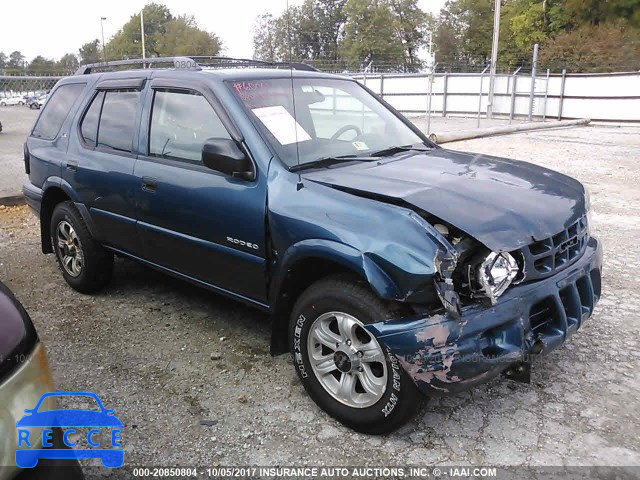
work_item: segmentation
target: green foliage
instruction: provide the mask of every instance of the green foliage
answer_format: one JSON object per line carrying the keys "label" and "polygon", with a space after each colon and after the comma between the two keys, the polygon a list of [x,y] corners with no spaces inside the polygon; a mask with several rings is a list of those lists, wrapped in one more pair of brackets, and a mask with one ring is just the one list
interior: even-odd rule
{"label": "green foliage", "polygon": [[[105,46],[106,55],[108,60],[135,58],[142,58],[142,42],[140,12],[130,16],[130,19],[113,37]],[[166,26],[173,18],[169,10],[166,6],[154,3],[146,5],[143,9],[144,18],[145,44],[146,54],[149,56],[160,56],[158,50],[157,42],[166,32]]]}
{"label": "green foliage", "polygon": [[86,43],[80,47],[79,52],[80,62],[84,64],[96,63],[102,61],[102,50],[100,47],[100,41],[97,39]]}
{"label": "green foliage", "polygon": [[348,20],[346,25],[344,38],[340,48],[351,67],[365,67],[371,62],[386,64],[400,63],[403,56],[403,45],[394,28],[394,18],[388,3],[380,0],[348,0],[345,6],[345,12]]}
{"label": "green foliage", "polygon": [[[145,40],[145,52],[147,57],[154,57],[178,55],[217,55],[222,48],[222,42],[215,34],[204,31],[199,28],[193,16],[186,16],[174,17],[165,5],[152,3],[146,5],[143,9]],[[105,47],[107,60],[142,58],[142,43],[140,13],[131,16],[129,21],[117,32]]]}
{"label": "green foliage", "polygon": [[[510,68],[530,64],[533,45],[538,42],[541,46],[541,56],[549,63],[562,69],[561,62],[565,60],[570,68],[585,71],[605,70],[627,68],[640,58],[637,40],[640,27],[640,0],[502,0],[499,63],[503,67]],[[490,61],[493,24],[493,0],[448,0],[441,12],[436,35],[437,60],[453,69],[466,70],[471,65],[482,67]],[[594,43],[593,38],[598,38],[601,43]]]}
{"label": "green foliage", "polygon": [[15,51],[10,54],[8,64],[7,62],[7,67],[12,68],[21,68],[23,67],[23,63],[25,59],[24,55],[22,55],[20,51]]}
{"label": "green foliage", "polygon": [[165,33],[157,39],[156,47],[158,56],[189,55],[217,55],[220,51],[222,47],[220,39],[214,34],[199,29],[193,16],[180,16],[166,23]]}
{"label": "green foliage", "polygon": [[429,31],[433,31],[435,24],[435,20],[432,15],[426,13],[419,8],[417,0],[391,0],[390,3],[391,12],[394,18],[394,28],[398,37],[402,43],[404,54],[404,70],[415,70],[421,67],[421,61],[418,56],[418,50],[426,44]]}
{"label": "green foliage", "polygon": [[73,54],[69,53],[64,55],[57,63],[56,70],[60,71],[63,74],[73,74],[77,70],[79,66],[79,62],[77,56]]}
{"label": "green foliage", "polygon": [[253,29],[254,32],[253,41],[254,58],[269,61],[276,61],[280,60],[280,44],[276,39],[277,32],[274,17],[270,14],[263,14],[256,18]]}
{"label": "green foliage", "polygon": [[640,29],[629,28],[626,22],[622,21],[615,22],[607,21],[595,25],[588,22],[574,30],[562,32],[544,44],[540,54],[540,65],[556,70],[565,68],[569,71],[580,72],[600,72],[640,70]]}
{"label": "green foliage", "polygon": [[43,75],[51,72],[55,70],[56,64],[55,60],[45,58],[42,56],[36,56],[29,64],[27,69],[27,73],[34,75]]}
{"label": "green foliage", "polygon": [[262,15],[257,18],[254,29],[254,58],[276,61],[301,60],[330,69],[342,69],[346,65],[357,69],[372,62],[377,66],[384,65],[400,70],[414,70],[420,67],[418,51],[425,43],[427,32],[435,20],[419,8],[417,0],[306,0],[300,5],[291,7],[279,17],[275,18],[271,15]]}
{"label": "green foliage", "polygon": [[464,65],[475,65],[482,67],[488,63],[491,49],[493,25],[493,0],[448,0],[441,12],[435,40],[437,48],[437,60],[453,66],[457,63]]}

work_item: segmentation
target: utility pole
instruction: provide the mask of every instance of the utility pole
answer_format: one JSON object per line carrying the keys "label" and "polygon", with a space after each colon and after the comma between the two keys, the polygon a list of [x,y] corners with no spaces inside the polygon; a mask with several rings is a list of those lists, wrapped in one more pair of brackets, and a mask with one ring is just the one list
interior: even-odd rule
{"label": "utility pole", "polygon": [[487,110],[487,118],[492,118],[494,98],[495,80],[497,64],[499,37],[500,23],[500,16],[501,0],[495,0],[494,15],[493,40],[492,47],[492,52],[490,74],[490,79],[488,99]]}
{"label": "utility pole", "polygon": [[146,59],[145,46],[144,20],[143,11],[143,8],[140,13],[141,32],[142,46],[142,57],[144,61]]}
{"label": "utility pole", "polygon": [[106,63],[106,54],[105,50],[104,33],[103,22],[108,18],[104,17],[101,17],[101,24],[102,44],[102,50],[103,62]]}

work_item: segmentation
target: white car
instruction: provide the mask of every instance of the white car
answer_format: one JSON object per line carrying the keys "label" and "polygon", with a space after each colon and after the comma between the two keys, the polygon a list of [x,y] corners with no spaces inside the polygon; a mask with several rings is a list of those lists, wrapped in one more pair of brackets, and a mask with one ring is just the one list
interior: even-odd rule
{"label": "white car", "polygon": [[14,96],[16,97],[4,97],[0,98],[0,106],[25,105],[25,101],[22,97],[18,96]]}

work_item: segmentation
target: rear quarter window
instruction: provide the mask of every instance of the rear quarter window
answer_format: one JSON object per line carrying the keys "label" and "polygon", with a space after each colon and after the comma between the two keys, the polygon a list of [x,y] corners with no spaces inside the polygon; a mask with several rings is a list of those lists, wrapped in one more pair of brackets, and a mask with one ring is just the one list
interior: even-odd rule
{"label": "rear quarter window", "polygon": [[66,84],[57,88],[45,104],[42,112],[32,132],[32,136],[48,140],[56,138],[66,118],[85,86],[85,83],[76,83],[72,84]]}

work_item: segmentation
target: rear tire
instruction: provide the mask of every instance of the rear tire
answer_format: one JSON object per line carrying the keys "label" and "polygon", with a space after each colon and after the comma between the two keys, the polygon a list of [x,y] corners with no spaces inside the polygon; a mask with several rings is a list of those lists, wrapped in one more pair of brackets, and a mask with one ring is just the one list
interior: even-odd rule
{"label": "rear tire", "polygon": [[111,279],[113,270],[113,254],[104,249],[91,235],[87,226],[74,204],[70,200],[57,205],[53,211],[50,228],[52,245],[58,265],[66,282],[74,289],[85,294],[94,293],[108,284]]}
{"label": "rear tire", "polygon": [[389,349],[365,329],[364,325],[401,316],[399,311],[373,294],[366,283],[350,276],[336,275],[320,280],[309,287],[298,299],[293,309],[290,321],[290,347],[293,354],[296,371],[306,391],[319,407],[343,424],[357,431],[370,434],[383,434],[395,430],[412,418],[424,398]]}

